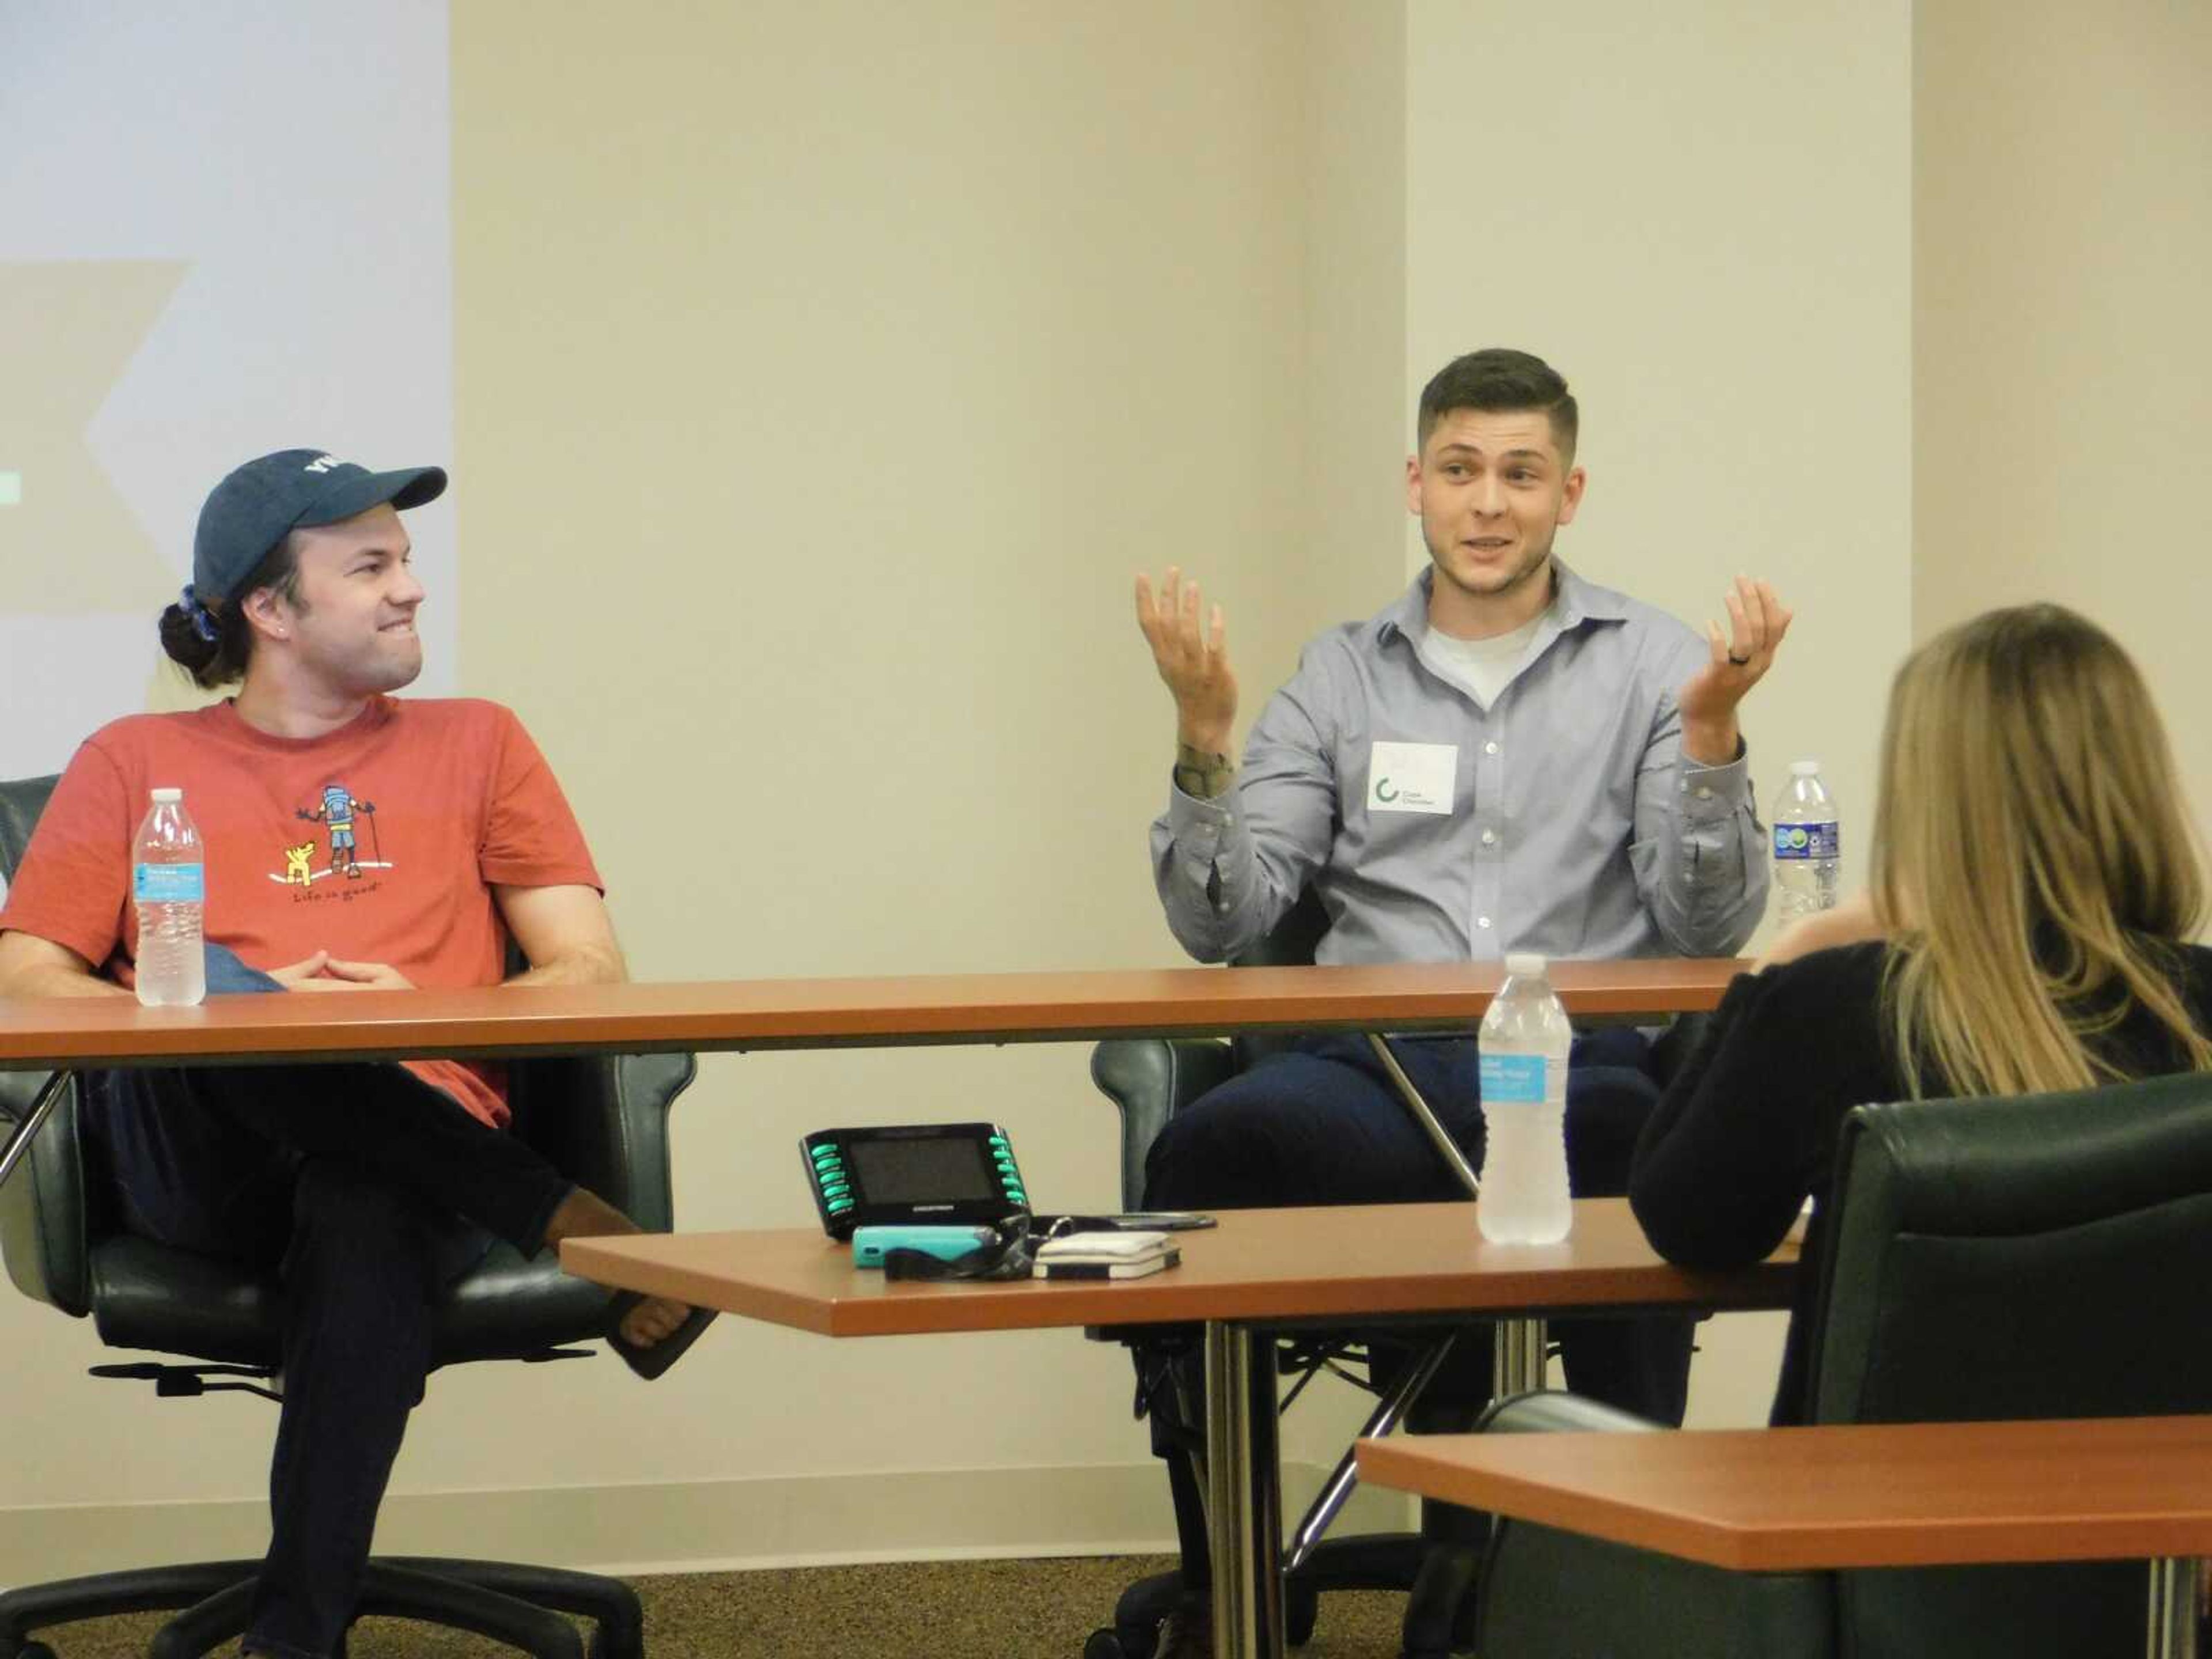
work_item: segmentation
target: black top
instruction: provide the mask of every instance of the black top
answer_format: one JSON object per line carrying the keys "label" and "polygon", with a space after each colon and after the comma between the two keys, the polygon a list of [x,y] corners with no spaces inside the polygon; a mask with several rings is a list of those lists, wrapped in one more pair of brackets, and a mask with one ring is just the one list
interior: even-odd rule
{"label": "black top", "polygon": [[[1806,1237],[1772,1421],[1802,1422],[1809,1402],[1807,1345],[1824,1261],[1824,1215],[1842,1118],[1854,1105],[1904,1098],[1906,1089],[1882,1024],[1881,989],[1887,946],[1875,942],[1821,951],[1733,981],[1709,1030],[1640,1134],[1628,1196],[1652,1245],[1668,1260],[1698,1267],[1741,1267],[1765,1258],[1782,1242],[1808,1194],[1817,1200]],[[2105,1042],[2104,1051],[2131,1075],[2151,1076],[2185,1069],[2188,1061],[2169,1031],[2138,1008]],[[2182,946],[2183,990],[2200,1029],[2212,1028],[2212,949]]]}

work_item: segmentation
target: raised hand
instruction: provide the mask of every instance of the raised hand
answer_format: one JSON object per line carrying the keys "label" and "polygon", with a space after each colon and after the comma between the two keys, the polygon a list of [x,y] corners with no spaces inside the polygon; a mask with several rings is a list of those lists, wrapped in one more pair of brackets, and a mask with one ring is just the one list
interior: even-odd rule
{"label": "raised hand", "polygon": [[1685,754],[1698,764],[1723,765],[1735,757],[1738,739],[1736,708],[1745,696],[1769,671],[1793,618],[1768,583],[1739,576],[1724,599],[1729,621],[1726,635],[1717,623],[1708,622],[1709,659],[1678,691]]}
{"label": "raised hand", "polygon": [[1237,684],[1225,652],[1225,621],[1220,605],[1213,605],[1207,625],[1201,627],[1201,596],[1198,582],[1183,583],[1179,568],[1170,567],[1157,598],[1148,575],[1140,572],[1135,580],[1138,623],[1152,649],[1158,671],[1174,697],[1177,710],[1178,741],[1208,753],[1226,752],[1237,706]]}

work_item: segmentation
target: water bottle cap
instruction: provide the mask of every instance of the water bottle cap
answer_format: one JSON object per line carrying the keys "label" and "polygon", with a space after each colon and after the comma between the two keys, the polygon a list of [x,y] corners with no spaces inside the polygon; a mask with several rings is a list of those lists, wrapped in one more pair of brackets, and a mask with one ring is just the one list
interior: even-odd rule
{"label": "water bottle cap", "polygon": [[1508,975],[1517,977],[1542,978],[1547,971],[1547,959],[1540,954],[1530,952],[1513,952],[1506,955],[1504,963]]}
{"label": "water bottle cap", "polygon": [[176,804],[181,802],[183,793],[180,787],[155,787],[151,790],[151,799],[157,804]]}
{"label": "water bottle cap", "polygon": [[1802,777],[1818,776],[1820,770],[1819,762],[1812,760],[1798,760],[1791,763],[1790,769],[1793,776]]}

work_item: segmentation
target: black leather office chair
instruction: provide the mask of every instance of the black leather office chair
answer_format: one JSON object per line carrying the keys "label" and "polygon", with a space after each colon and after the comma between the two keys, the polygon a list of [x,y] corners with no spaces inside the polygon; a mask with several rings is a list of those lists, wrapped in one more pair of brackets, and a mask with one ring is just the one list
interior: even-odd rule
{"label": "black leather office chair", "polygon": [[[1310,1638],[1324,1590],[1399,1589],[1410,1593],[1401,1636],[1406,1659],[1430,1659],[1467,1646],[1474,1608],[1468,1597],[1486,1538],[1486,1519],[1449,1505],[1423,1504],[1419,1532],[1322,1538],[1285,1576],[1285,1636],[1295,1645]],[[1492,1377],[1488,1322],[1471,1322],[1455,1331],[1346,1332],[1290,1344],[1281,1364],[1285,1373],[1306,1378],[1325,1367],[1380,1396],[1366,1431],[1450,1432],[1469,1429],[1489,1397]],[[1127,1208],[1143,1204],[1146,1153],[1170,1116],[1220,1083],[1296,1040],[1291,1035],[1241,1034],[1227,1042],[1206,1039],[1112,1039],[1096,1046],[1092,1078],[1122,1115],[1122,1200]],[[1119,1599],[1113,1626],[1093,1634],[1085,1659],[1148,1659],[1153,1632],[1188,1583],[1206,1583],[1209,1571],[1200,1475],[1193,1458],[1168,1460],[1182,1569],[1138,1582]],[[1329,921],[1310,888],[1269,934],[1236,962],[1240,966],[1310,964]],[[1662,1076],[1703,1026],[1701,1016],[1669,1030],[1655,1060]],[[1347,1493],[1352,1478],[1349,1448],[1323,1495]],[[1316,1512],[1297,1530],[1310,1538],[1326,1518]]]}
{"label": "black leather office chair", "polygon": [[[72,1084],[0,1193],[0,1253],[18,1290],[76,1318],[91,1315],[105,1343],[210,1362],[197,1365],[137,1364],[95,1370],[155,1381],[159,1393],[190,1395],[266,1379],[281,1350],[275,1278],[117,1231],[80,1136]],[[520,1060],[509,1067],[515,1130],[562,1170],[652,1230],[673,1226],[665,1120],[696,1068],[690,1054]],[[380,1558],[371,1565],[358,1611],[467,1629],[550,1659],[638,1659],[643,1650],[640,1604],[626,1583],[595,1575],[498,1562]],[[0,1659],[54,1659],[32,1632],[83,1618],[185,1608],[154,1640],[154,1659],[187,1659],[235,1639],[243,1630],[258,1561],[231,1561],[118,1571],[0,1593]],[[449,1289],[439,1310],[433,1352],[436,1364],[481,1359],[543,1360],[603,1333],[611,1293],[563,1273],[550,1250],[526,1261],[502,1242]],[[55,779],[0,783],[0,873],[12,874]],[[46,1078],[0,1073],[0,1139],[21,1118]],[[563,1613],[580,1615],[595,1626],[587,1645]]]}
{"label": "black leather office chair", "polygon": [[[2201,1304],[2198,1267],[2212,1256],[2212,1075],[2186,1075],[2045,1097],[1862,1106],[1845,1122],[1830,1211],[1833,1231],[1814,1337],[1810,1419],[1816,1422],[1959,1421],[2198,1413],[2212,1410],[2212,1326]],[[2142,1564],[2113,1563],[1759,1575],[1735,1573],[1508,1520],[1497,1525],[1479,1596],[1477,1648],[1485,1659],[1619,1655],[1649,1659],[1827,1659],[1838,1655],[1909,1659],[2085,1659],[2144,1652],[2148,1595]],[[1565,1395],[1529,1395],[1492,1409],[1486,1431],[1653,1426]]]}

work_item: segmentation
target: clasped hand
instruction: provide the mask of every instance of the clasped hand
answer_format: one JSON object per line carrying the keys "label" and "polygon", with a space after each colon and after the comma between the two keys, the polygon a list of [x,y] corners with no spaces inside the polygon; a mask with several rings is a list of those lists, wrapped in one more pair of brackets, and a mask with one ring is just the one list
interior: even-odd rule
{"label": "clasped hand", "polygon": [[411,981],[390,964],[346,961],[335,958],[326,951],[319,951],[302,961],[271,970],[270,976],[289,991],[325,992],[416,988]]}

